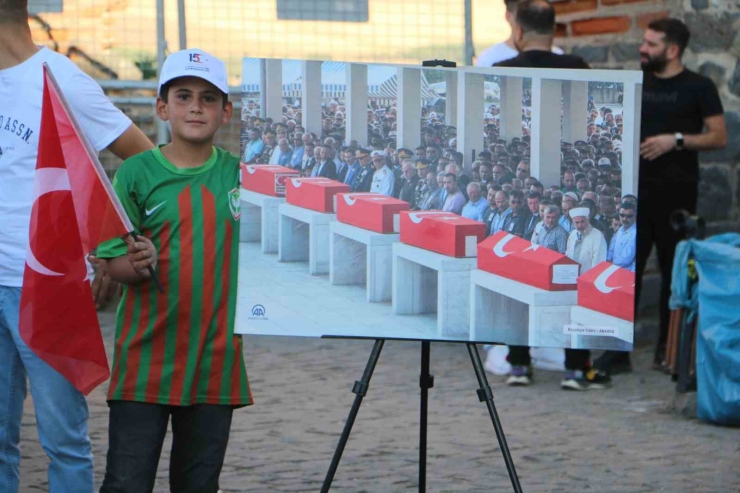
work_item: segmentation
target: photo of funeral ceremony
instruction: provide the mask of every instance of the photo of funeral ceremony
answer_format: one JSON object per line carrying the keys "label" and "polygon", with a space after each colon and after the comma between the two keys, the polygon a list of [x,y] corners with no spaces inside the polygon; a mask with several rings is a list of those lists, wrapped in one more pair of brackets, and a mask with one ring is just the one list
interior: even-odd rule
{"label": "photo of funeral ceremony", "polygon": [[[235,332],[247,334],[345,336],[476,341],[565,348],[632,350],[636,243],[635,149],[634,132],[625,134],[627,159],[623,160],[623,119],[626,115],[628,129],[634,126],[634,108],[624,112],[624,92],[633,106],[640,72],[622,72],[618,83],[560,79],[563,71],[523,71],[528,77],[485,75],[495,69],[445,69],[248,58],[243,64],[241,237],[245,242],[240,253],[242,269],[261,275],[240,275]],[[273,97],[276,120],[261,117],[263,86],[268,116]],[[600,132],[595,131],[599,111],[592,93],[612,102],[600,108]],[[616,75],[592,70],[585,75],[597,80]],[[562,349],[552,355],[563,360]]]}
{"label": "photo of funeral ceremony", "polygon": [[622,0],[0,0],[0,213],[7,231],[0,241],[0,493],[192,493],[328,491],[389,492],[740,492],[740,23],[740,6],[731,2]]}

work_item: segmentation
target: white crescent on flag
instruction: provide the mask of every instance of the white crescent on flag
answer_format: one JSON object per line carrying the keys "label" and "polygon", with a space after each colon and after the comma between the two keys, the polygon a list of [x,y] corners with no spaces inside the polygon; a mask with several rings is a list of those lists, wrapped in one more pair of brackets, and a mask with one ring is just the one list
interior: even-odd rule
{"label": "white crescent on flag", "polygon": [[249,174],[254,174],[256,170],[254,166],[246,166],[246,168]]}
{"label": "white crescent on flag", "polygon": [[505,252],[504,248],[508,242],[512,240],[515,236],[511,234],[507,234],[507,235],[497,242],[493,249],[493,253],[500,258],[503,258],[514,252]]}
{"label": "white crescent on flag", "polygon": [[295,188],[299,188],[300,187],[302,182],[296,179],[292,178],[291,179],[292,183]]}
{"label": "white crescent on flag", "polygon": [[[63,168],[41,168],[36,170],[35,174],[34,193],[34,203],[40,197],[48,193],[59,191],[71,191],[67,170]],[[52,276],[63,276],[64,274],[53,271],[40,263],[29,245],[26,257],[26,264],[33,270],[43,275]]]}
{"label": "white crescent on flag", "polygon": [[601,292],[605,294],[610,294],[613,290],[621,288],[621,286],[611,287],[607,285],[607,281],[612,274],[620,268],[616,265],[611,265],[600,274],[599,275],[594,282],[595,287]]}
{"label": "white crescent on flag", "polygon": [[359,193],[347,194],[343,194],[343,197],[348,206],[352,206],[354,205],[356,201],[355,197],[362,196],[371,196],[376,195],[376,193],[370,192],[366,193]]}
{"label": "white crescent on flag", "polygon": [[35,201],[44,194],[59,191],[71,191],[69,177],[66,169],[62,168],[41,168],[36,170],[35,174],[34,193],[34,201]]}
{"label": "white crescent on flag", "polygon": [[[439,211],[428,211],[430,212],[417,213],[413,213],[409,214],[409,218],[411,219],[413,223],[417,224],[421,223],[424,217],[432,215],[447,215],[451,213]],[[454,218],[449,218],[452,219]]]}

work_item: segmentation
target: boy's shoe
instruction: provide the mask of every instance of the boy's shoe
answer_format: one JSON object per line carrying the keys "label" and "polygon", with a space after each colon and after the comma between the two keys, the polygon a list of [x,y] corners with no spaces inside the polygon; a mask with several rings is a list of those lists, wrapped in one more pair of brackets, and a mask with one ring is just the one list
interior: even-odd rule
{"label": "boy's shoe", "polygon": [[532,370],[531,366],[520,366],[512,366],[508,379],[506,380],[506,384],[510,386],[527,386],[531,384],[532,374]]}
{"label": "boy's shoe", "polygon": [[566,371],[565,376],[561,382],[561,388],[567,390],[575,390],[579,391],[605,389],[611,387],[611,378],[605,372],[594,369],[589,369],[584,371],[580,370],[570,371]]}

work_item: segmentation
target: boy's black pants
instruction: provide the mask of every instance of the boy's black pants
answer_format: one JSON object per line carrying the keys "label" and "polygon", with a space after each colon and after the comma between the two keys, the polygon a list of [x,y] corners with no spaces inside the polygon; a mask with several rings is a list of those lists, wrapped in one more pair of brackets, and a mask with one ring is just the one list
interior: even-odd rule
{"label": "boy's black pants", "polygon": [[99,493],[150,493],[153,489],[161,451],[171,415],[173,438],[169,470],[171,493],[216,493],[219,488],[219,478],[228,442],[233,410],[232,406],[200,404],[189,406],[173,406],[127,401],[110,401],[109,406],[109,445],[105,478]]}

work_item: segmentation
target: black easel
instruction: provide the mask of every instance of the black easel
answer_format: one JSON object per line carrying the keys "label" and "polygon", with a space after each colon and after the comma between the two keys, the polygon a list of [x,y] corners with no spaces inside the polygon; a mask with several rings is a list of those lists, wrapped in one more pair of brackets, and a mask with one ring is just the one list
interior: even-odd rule
{"label": "black easel", "polygon": [[[356,394],[355,398],[323,484],[321,493],[328,493],[332,484],[336,472],[361,404],[367,392],[371,378],[384,343],[385,339],[376,339],[375,343],[361,380],[355,382],[352,392]],[[477,392],[479,400],[486,403],[492,421],[508,472],[515,493],[522,493],[521,487],[506,440],[502,426],[493,401],[494,397],[490,387],[475,343],[466,343],[478,382],[479,388]],[[430,341],[422,341],[420,386],[421,390],[420,411],[419,473],[419,492],[424,493],[426,489],[427,410],[428,394],[428,389],[433,387],[434,379],[430,372]]]}

